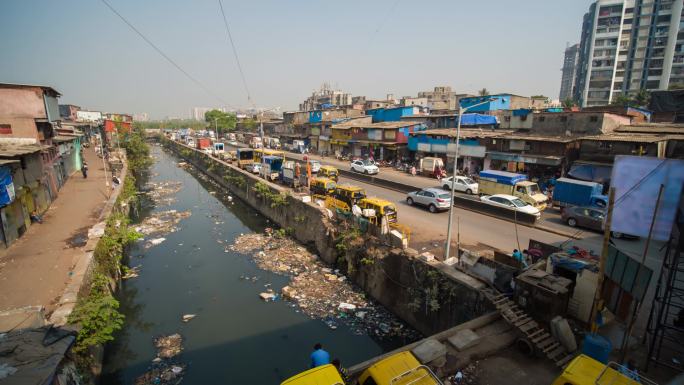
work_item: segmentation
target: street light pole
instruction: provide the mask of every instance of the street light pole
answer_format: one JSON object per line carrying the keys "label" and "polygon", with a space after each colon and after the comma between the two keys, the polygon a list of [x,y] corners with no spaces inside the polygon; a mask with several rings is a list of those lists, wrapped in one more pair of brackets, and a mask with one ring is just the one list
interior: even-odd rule
{"label": "street light pole", "polygon": [[[489,99],[473,105],[464,108],[459,105],[458,119],[456,131],[456,146],[454,156],[452,176],[451,184],[450,203],[446,245],[445,254],[445,261],[450,255],[451,233],[453,218],[454,199],[455,191],[455,180],[457,168],[457,163],[459,152],[459,144],[461,124],[462,118],[464,113],[471,108],[479,106],[490,102],[497,99],[495,98],[489,98]],[[457,251],[457,257],[458,255],[458,249]]]}

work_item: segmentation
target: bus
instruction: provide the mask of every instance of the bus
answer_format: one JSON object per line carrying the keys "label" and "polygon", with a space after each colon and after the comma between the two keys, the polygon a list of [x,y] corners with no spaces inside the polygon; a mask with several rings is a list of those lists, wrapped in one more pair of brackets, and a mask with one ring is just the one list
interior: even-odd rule
{"label": "bus", "polygon": [[285,153],[282,151],[267,149],[259,148],[261,149],[257,149],[253,150],[253,159],[255,163],[261,163],[262,157],[265,156],[273,156],[282,157],[283,161],[285,161]]}

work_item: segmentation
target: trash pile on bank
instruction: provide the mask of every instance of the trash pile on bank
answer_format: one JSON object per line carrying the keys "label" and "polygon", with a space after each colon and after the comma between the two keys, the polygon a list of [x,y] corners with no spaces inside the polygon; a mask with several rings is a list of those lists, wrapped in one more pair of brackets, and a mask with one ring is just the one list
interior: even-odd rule
{"label": "trash pile on bank", "polygon": [[154,202],[158,206],[170,205],[176,202],[175,194],[181,190],[182,186],[182,182],[176,181],[163,181],[161,182],[151,182],[146,185],[147,194]]}
{"label": "trash pile on bank", "polygon": [[339,271],[327,267],[314,255],[291,239],[275,236],[267,228],[267,234],[244,234],[236,238],[235,242],[230,246],[230,250],[252,255],[260,268],[280,274],[292,276],[291,282],[278,293],[269,288],[259,295],[266,302],[277,300],[281,297],[296,304],[303,313],[314,319],[320,319],[332,329],[336,329],[340,323],[347,325],[357,334],[365,334],[382,338],[392,338],[401,337],[412,341],[421,337],[418,333],[405,325],[383,307],[370,300],[361,290],[350,283]]}
{"label": "trash pile on bank", "polygon": [[177,355],[183,350],[182,343],[182,336],[176,333],[171,335],[158,337],[154,341],[157,352],[157,357],[153,360],[152,364],[144,374],[135,379],[135,385],[175,385],[181,383],[186,368],[186,364],[175,363],[170,360]]}

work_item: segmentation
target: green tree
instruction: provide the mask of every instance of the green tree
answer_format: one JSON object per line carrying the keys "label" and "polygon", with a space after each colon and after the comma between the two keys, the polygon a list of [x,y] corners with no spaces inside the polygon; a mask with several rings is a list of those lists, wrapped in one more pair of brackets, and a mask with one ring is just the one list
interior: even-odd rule
{"label": "green tree", "polygon": [[644,89],[640,89],[636,95],[634,96],[632,100],[636,106],[640,107],[644,107],[648,105],[650,101],[650,93],[648,90]]}
{"label": "green tree", "polygon": [[616,97],[613,100],[610,104],[615,106],[628,107],[632,101],[632,99],[624,94],[621,94]]}
{"label": "green tree", "polygon": [[256,120],[252,118],[249,118],[244,121],[244,127],[249,131],[254,131],[257,126],[257,122]]}
{"label": "green tree", "polygon": [[228,131],[234,130],[236,126],[237,119],[235,114],[222,112],[222,111],[214,109],[205,113],[205,121],[209,123],[211,128],[217,127],[217,130],[221,133]]}
{"label": "green tree", "polygon": [[680,83],[673,83],[668,86],[668,90],[680,90],[684,89],[684,84]]}
{"label": "green tree", "polygon": [[490,95],[490,92],[485,88],[482,89],[478,91],[479,96],[486,96]]}
{"label": "green tree", "polygon": [[562,101],[562,106],[569,109],[573,107],[577,106],[577,104],[574,100],[570,98],[566,98],[566,99]]}

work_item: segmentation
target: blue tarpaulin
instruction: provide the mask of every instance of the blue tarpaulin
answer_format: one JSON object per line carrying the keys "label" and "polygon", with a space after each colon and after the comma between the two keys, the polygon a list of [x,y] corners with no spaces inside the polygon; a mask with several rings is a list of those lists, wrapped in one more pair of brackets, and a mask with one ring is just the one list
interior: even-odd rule
{"label": "blue tarpaulin", "polygon": [[472,113],[470,114],[463,114],[463,118],[461,124],[465,126],[480,125],[494,125],[498,124],[497,118],[494,116]]}
{"label": "blue tarpaulin", "polygon": [[13,182],[12,175],[10,167],[0,167],[0,207],[5,206],[9,204],[14,200],[15,196],[15,192]]}
{"label": "blue tarpaulin", "polygon": [[604,165],[575,162],[572,166],[568,173],[569,176],[575,179],[586,181],[591,181],[601,183],[606,183],[610,182],[612,167],[609,165]]}
{"label": "blue tarpaulin", "polygon": [[532,113],[532,110],[530,109],[517,109],[512,111],[513,116],[526,116],[531,113]]}

